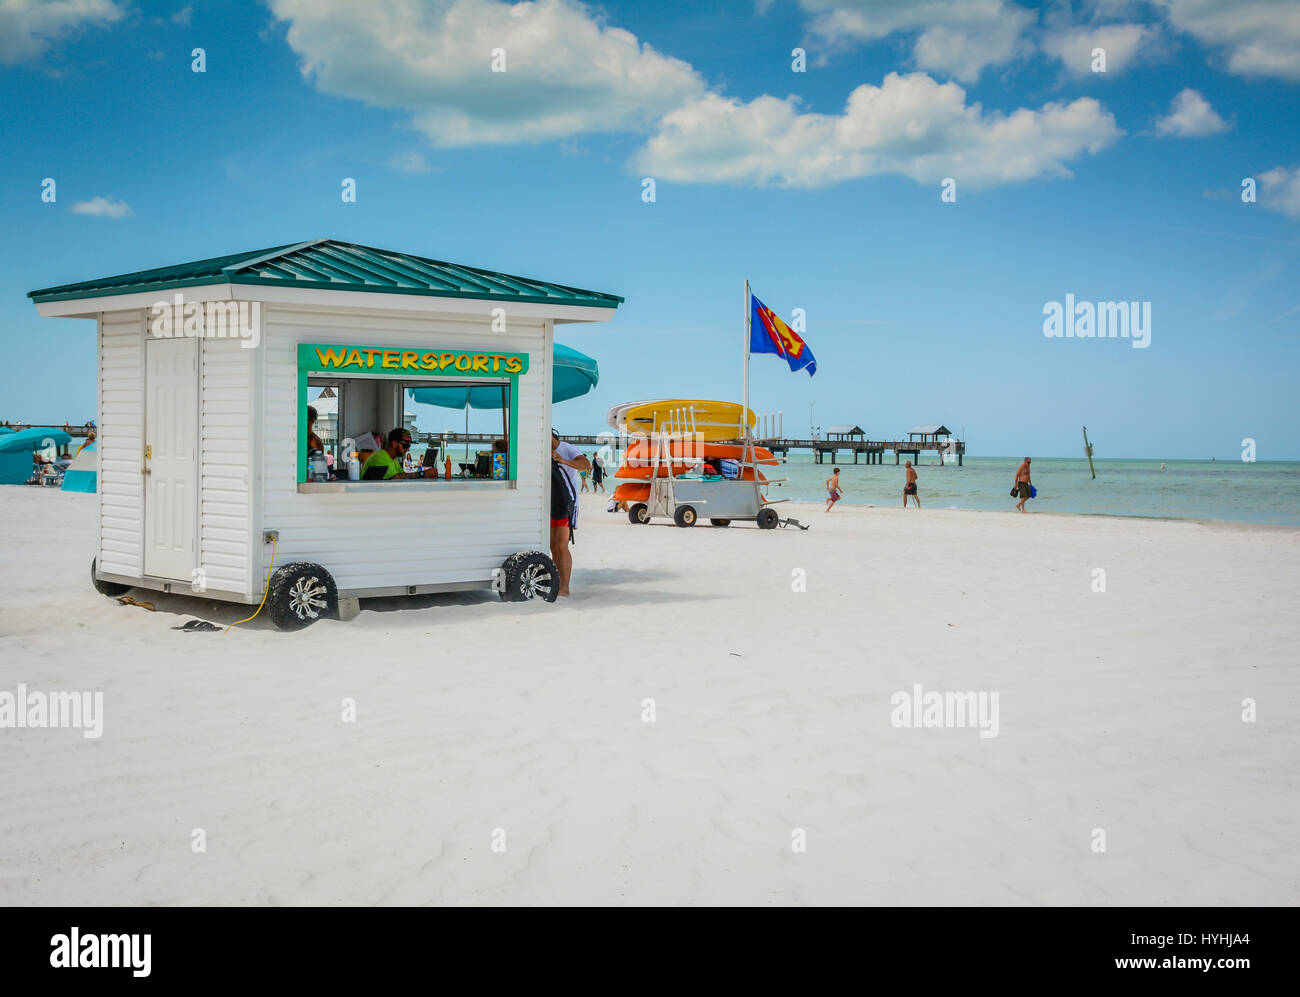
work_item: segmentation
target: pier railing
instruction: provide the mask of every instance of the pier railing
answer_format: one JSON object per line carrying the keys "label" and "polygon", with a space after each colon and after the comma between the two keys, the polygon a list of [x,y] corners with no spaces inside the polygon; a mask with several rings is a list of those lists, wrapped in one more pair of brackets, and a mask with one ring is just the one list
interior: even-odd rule
{"label": "pier railing", "polygon": [[[884,453],[893,453],[898,464],[901,454],[916,457],[925,452],[940,454],[945,458],[955,457],[960,467],[965,453],[965,444],[961,442],[894,440],[833,440],[774,437],[755,439],[756,444],[783,455],[793,450],[813,451],[817,463],[823,463],[827,454],[831,455],[831,463],[835,465],[839,452],[852,453],[856,465],[859,454],[866,455],[868,464],[883,463]],[[418,442],[432,444],[444,441],[449,446],[479,443],[489,445],[501,438],[500,434],[465,433],[461,432],[433,433],[417,432],[414,436]],[[561,441],[584,447],[618,446],[619,438],[612,430],[598,435],[561,435]]]}

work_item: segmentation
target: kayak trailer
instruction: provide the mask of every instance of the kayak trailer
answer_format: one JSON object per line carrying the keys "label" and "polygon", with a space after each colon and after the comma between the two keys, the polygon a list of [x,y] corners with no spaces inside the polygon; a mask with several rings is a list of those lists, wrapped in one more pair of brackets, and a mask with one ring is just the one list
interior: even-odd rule
{"label": "kayak trailer", "polygon": [[[753,413],[734,403],[691,400],[664,400],[617,406],[610,411],[610,423],[630,440],[626,447],[624,461],[615,477],[624,479],[622,494],[630,496],[628,513],[631,523],[644,524],[655,518],[669,518],[680,527],[692,527],[703,517],[716,527],[726,527],[737,521],[753,521],[761,529],[775,529],[782,521],[774,506],[786,500],[767,500],[762,490],[787,478],[767,479],[760,468],[780,463],[767,450],[752,443]],[[732,476],[704,474],[706,460],[712,466],[729,465]]]}

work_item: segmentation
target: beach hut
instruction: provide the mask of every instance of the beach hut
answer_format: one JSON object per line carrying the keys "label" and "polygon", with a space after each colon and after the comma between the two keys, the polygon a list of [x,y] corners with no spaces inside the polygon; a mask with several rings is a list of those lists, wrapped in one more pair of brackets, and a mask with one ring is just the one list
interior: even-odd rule
{"label": "beach hut", "polygon": [[[555,325],[610,320],[622,297],[334,240],[316,240],[29,292],[41,315],[93,319],[97,326],[99,510],[92,579],[108,595],[133,586],[264,606],[278,627],[293,629],[337,613],[340,599],[489,588],[507,599],[556,598],[558,576],[548,554],[552,382]],[[505,395],[506,480],[436,475],[396,480],[348,480],[346,445],[404,425],[409,388],[489,386]],[[325,462],[310,454],[305,410],[328,387],[337,400],[332,478],[319,480]]]}

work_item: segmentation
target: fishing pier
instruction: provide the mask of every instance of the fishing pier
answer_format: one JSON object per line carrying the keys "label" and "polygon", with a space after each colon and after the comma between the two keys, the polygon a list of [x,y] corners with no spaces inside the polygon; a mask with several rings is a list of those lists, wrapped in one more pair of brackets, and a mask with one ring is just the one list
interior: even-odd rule
{"label": "fishing pier", "polygon": [[[963,441],[952,439],[950,431],[943,425],[913,427],[905,440],[872,440],[858,427],[833,427],[824,434],[815,438],[801,438],[756,434],[754,443],[784,457],[792,450],[812,451],[815,456],[815,463],[822,464],[828,454],[831,464],[836,465],[840,454],[852,454],[852,463],[883,464],[887,453],[894,454],[896,466],[905,456],[917,461],[922,453],[935,453],[943,461],[955,458],[958,466],[962,466],[966,447]],[[415,432],[417,442],[452,445],[482,444],[490,446],[500,435],[459,432],[433,433]],[[618,435],[610,430],[597,435],[561,435],[561,440],[581,447],[597,448],[618,443]]]}

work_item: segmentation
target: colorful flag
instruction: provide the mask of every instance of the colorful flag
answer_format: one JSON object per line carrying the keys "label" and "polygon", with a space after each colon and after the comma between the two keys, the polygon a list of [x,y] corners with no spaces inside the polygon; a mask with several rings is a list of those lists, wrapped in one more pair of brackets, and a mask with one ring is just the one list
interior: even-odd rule
{"label": "colorful flag", "polygon": [[805,341],[755,296],[751,295],[750,353],[775,353],[785,358],[792,372],[807,369],[810,376],[816,373],[815,357]]}

